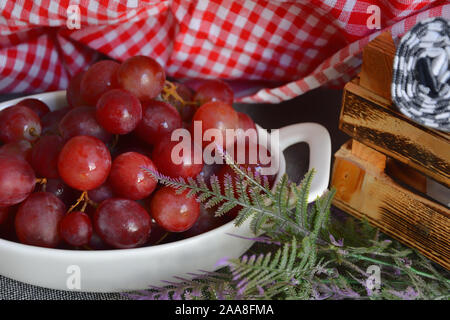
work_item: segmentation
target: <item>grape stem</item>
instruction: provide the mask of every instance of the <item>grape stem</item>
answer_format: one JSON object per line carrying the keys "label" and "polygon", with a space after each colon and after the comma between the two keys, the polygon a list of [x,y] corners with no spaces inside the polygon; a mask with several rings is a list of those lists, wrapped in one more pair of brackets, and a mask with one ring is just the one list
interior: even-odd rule
{"label": "grape stem", "polygon": [[68,213],[72,212],[81,202],[84,202],[82,207],[81,212],[84,212],[89,201],[90,201],[88,196],[88,192],[87,191],[83,191],[79,198],[77,200],[75,204],[71,206],[67,212]]}
{"label": "grape stem", "polygon": [[165,86],[162,91],[161,95],[164,100],[168,101],[169,97],[171,96],[176,100],[177,100],[182,103],[183,107],[185,105],[196,105],[198,104],[194,101],[186,101],[180,96],[176,90],[176,88],[175,84],[167,80],[166,79]]}
{"label": "grape stem", "polygon": [[157,242],[156,241],[154,245],[157,245],[161,243],[169,234],[169,232],[166,232]]}
{"label": "grape stem", "polygon": [[113,149],[117,146],[119,139],[119,135],[117,134],[115,134],[113,138],[113,141],[111,145],[111,149]]}
{"label": "grape stem", "polygon": [[39,137],[39,134],[37,134],[35,128],[30,128],[28,132],[29,132],[30,136],[35,137]]}
{"label": "grape stem", "polygon": [[42,191],[45,192],[46,192],[46,188],[47,180],[46,178],[37,178],[36,180],[36,184],[41,184],[42,186]]}
{"label": "grape stem", "polygon": [[36,181],[36,183],[45,185],[47,183],[47,179],[45,178],[37,178]]}

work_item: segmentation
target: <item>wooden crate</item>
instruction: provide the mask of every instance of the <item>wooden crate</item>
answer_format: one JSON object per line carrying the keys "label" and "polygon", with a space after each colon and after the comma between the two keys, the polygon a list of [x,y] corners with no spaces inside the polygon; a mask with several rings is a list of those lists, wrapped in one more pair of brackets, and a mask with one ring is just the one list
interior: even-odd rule
{"label": "wooden crate", "polygon": [[331,185],[338,190],[332,203],[342,210],[351,214],[360,219],[364,219],[387,234],[409,246],[416,249],[429,258],[450,270],[450,210],[446,207],[422,196],[399,184],[386,174],[387,158],[384,154],[356,142],[348,141],[335,155],[335,159]]}
{"label": "wooden crate", "polygon": [[359,218],[365,218],[372,224],[398,240],[418,250],[429,258],[450,270],[450,213],[449,208],[427,197],[427,182],[431,178],[445,187],[450,187],[450,134],[424,127],[401,114],[392,103],[390,92],[392,77],[392,67],[395,51],[395,47],[390,34],[384,33],[374,40],[363,50],[363,64],[360,75],[345,85],[339,125],[340,129],[353,138],[336,153],[331,184],[338,190],[333,203],[341,209]]}
{"label": "wooden crate", "polygon": [[446,133],[424,127],[414,122],[401,114],[392,106],[392,102],[359,85],[358,77],[345,85],[339,126],[341,130],[357,140],[414,168],[450,188],[450,135]]}
{"label": "wooden crate", "polygon": [[399,112],[392,102],[391,97],[391,89],[393,62],[395,53],[395,46],[390,33],[386,32],[369,43],[363,51],[363,63],[360,76],[345,85],[340,120],[340,129],[355,139],[405,164],[414,168],[450,188],[450,134],[428,128],[416,123]]}

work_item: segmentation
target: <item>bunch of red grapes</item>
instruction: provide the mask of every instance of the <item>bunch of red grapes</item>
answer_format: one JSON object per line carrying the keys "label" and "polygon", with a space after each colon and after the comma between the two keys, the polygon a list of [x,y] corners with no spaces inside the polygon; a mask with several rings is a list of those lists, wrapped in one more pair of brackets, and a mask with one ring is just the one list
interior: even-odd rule
{"label": "bunch of red grapes", "polygon": [[[175,164],[171,159],[172,148],[178,143],[170,139],[172,131],[179,128],[190,128],[193,121],[202,121],[203,129],[216,128],[222,130],[256,128],[250,117],[233,109],[233,92],[227,83],[219,80],[204,81],[195,92],[186,85],[167,81],[163,68],[154,59],[143,56],[134,56],[121,63],[109,60],[100,61],[72,78],[67,89],[67,106],[52,112],[45,103],[36,99],[27,99],[0,111],[0,185],[0,236],[26,244],[52,248],[81,249],[131,248],[182,239],[208,231],[229,221],[235,216],[231,214],[223,218],[215,218],[214,213],[203,208],[194,197],[187,198],[185,193],[177,194],[174,189],[160,185],[147,170],[158,172],[173,178],[202,176],[207,180],[214,174],[221,179],[234,173],[229,166],[196,164],[193,160],[193,153],[189,156],[182,155],[182,162]],[[204,145],[193,145],[193,149],[201,152]],[[247,143],[246,148],[252,148],[251,143]]]}

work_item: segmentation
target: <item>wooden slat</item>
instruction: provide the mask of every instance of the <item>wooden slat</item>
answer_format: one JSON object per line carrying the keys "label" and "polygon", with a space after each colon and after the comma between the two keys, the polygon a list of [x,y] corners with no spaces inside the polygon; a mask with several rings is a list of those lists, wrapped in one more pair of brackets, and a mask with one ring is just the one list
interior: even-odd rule
{"label": "wooden slat", "polygon": [[389,100],[375,94],[359,85],[359,79],[355,79],[345,85],[340,121],[340,129],[362,143],[375,149],[414,168],[450,188],[450,135],[446,133],[424,127],[404,116],[392,107]]}
{"label": "wooden slat", "polygon": [[396,49],[390,32],[384,32],[369,43],[363,50],[363,63],[360,76],[360,85],[365,88],[391,101],[391,87],[393,68],[393,63]]}
{"label": "wooden slat", "polygon": [[373,225],[387,234],[409,246],[415,248],[427,257],[450,270],[450,209],[420,196],[404,188],[395,182],[388,176],[370,163],[359,158],[351,153],[351,144],[347,143],[336,153],[331,185],[336,188],[337,192],[333,201],[334,205],[360,219],[365,218]]}

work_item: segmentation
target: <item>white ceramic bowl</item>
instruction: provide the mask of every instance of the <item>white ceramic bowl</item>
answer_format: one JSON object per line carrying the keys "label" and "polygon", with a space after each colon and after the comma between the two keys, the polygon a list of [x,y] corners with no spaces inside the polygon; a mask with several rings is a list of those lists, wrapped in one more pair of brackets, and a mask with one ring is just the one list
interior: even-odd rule
{"label": "white ceramic bowl", "polygon": [[[161,285],[163,280],[173,280],[173,276],[185,276],[189,272],[197,272],[201,270],[213,271],[218,261],[223,257],[237,258],[250,248],[252,241],[232,236],[230,234],[248,237],[252,237],[248,222],[237,229],[231,222],[218,228],[200,235],[184,240],[156,246],[121,250],[83,251],[52,249],[31,246],[0,239],[0,274],[7,277],[30,284],[54,289],[90,292],[114,292],[144,289],[151,285]],[[304,142],[309,144],[310,155],[309,168],[315,168],[317,172],[312,184],[309,201],[312,201],[326,190],[328,185],[331,154],[331,144],[329,134],[323,126],[313,123],[302,123],[288,126],[280,129],[279,145],[274,147],[274,156],[279,157],[280,165],[277,180],[285,173],[285,161],[282,151],[293,144]],[[29,96],[44,101],[53,110],[65,106],[65,90]],[[22,98],[0,103],[0,110],[12,105],[23,99]],[[258,126],[258,134],[261,138],[269,133]]]}

